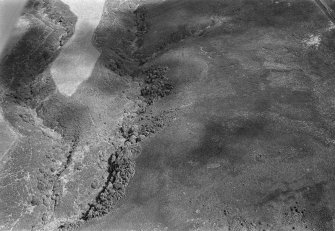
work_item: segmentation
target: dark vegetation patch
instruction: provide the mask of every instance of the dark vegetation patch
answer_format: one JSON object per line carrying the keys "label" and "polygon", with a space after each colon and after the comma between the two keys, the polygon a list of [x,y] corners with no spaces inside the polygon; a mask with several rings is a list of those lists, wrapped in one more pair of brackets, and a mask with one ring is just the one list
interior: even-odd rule
{"label": "dark vegetation patch", "polygon": [[143,137],[147,137],[152,135],[158,132],[170,124],[175,117],[176,115],[176,110],[172,109],[170,110],[165,110],[159,113],[153,113],[148,111],[148,112],[144,114],[140,114],[138,118],[137,117],[136,122],[139,126],[139,130],[140,138]]}
{"label": "dark vegetation patch", "polygon": [[87,220],[104,215],[111,211],[115,207],[115,202],[122,198],[125,194],[125,189],[134,174],[134,162],[128,157],[129,155],[127,152],[131,151],[126,147],[122,148],[119,148],[115,153],[111,154],[109,161],[109,168],[108,170],[109,174],[105,185],[98,195],[95,202],[91,204],[87,212],[83,214],[82,220]]}
{"label": "dark vegetation patch", "polygon": [[128,146],[133,145],[158,132],[168,125],[171,124],[170,123],[176,115],[176,110],[166,110],[159,113],[153,113],[150,107],[146,107],[140,109],[136,118],[130,117],[123,120],[122,126],[120,129],[120,133],[122,137],[126,139],[125,144]]}
{"label": "dark vegetation patch", "polygon": [[[155,101],[169,94],[172,89],[172,85],[166,76],[168,68],[157,66],[148,68],[142,71],[139,65],[145,63],[134,51],[134,55],[130,54],[129,51],[122,49],[123,45],[128,46],[130,44],[124,44],[117,48],[111,46],[107,47],[107,43],[105,43],[105,49],[103,50],[104,62],[107,68],[120,75],[133,75],[135,80],[139,80],[142,87],[139,96],[142,102],[137,106],[139,108],[135,117],[132,115],[125,118],[120,126],[119,135],[125,139],[124,145],[112,147],[112,152],[101,158],[105,160],[108,155],[108,177],[104,185],[95,199],[84,212],[80,220],[85,221],[102,216],[110,212],[115,206],[118,200],[122,198],[125,194],[125,189],[134,174],[135,168],[135,162],[129,157],[138,155],[141,150],[139,142],[163,128],[173,113],[167,112],[158,115],[154,115],[149,108]],[[136,26],[135,39],[133,40],[138,48],[141,46],[141,40],[148,28],[145,19],[145,8],[138,8],[134,13],[134,18]],[[59,227],[66,230],[69,224]],[[132,38],[132,36],[127,36],[127,38]]]}
{"label": "dark vegetation patch", "polygon": [[83,221],[87,221],[91,219],[105,215],[115,208],[117,201],[124,197],[126,188],[130,180],[135,173],[135,163],[131,156],[136,156],[141,152],[141,148],[138,143],[142,141],[147,137],[156,133],[171,122],[174,115],[174,111],[166,111],[156,115],[151,112],[147,105],[145,106],[145,112],[141,111],[136,118],[129,116],[124,119],[119,131],[121,136],[126,139],[123,145],[117,148],[117,150],[109,154],[108,165],[109,165],[108,170],[109,175],[105,184],[93,203],[91,203],[89,209],[84,212],[80,220]]}
{"label": "dark vegetation patch", "polygon": [[58,227],[58,231],[72,231],[76,230],[80,227],[81,223],[79,222],[67,222],[63,224]]}
{"label": "dark vegetation patch", "polygon": [[[116,205],[117,201],[124,197],[126,188],[130,180],[133,176],[135,172],[135,164],[132,157],[137,155],[141,152],[141,148],[139,142],[143,141],[145,138],[154,134],[160,130],[172,120],[175,111],[165,111],[159,114],[155,114],[151,111],[149,102],[143,102],[139,104],[139,108],[135,116],[134,115],[130,115],[125,118],[120,126],[119,135],[125,139],[124,144],[118,147],[116,146],[110,150],[116,150],[108,154],[108,175],[107,180],[93,203],[91,203],[89,209],[84,212],[80,220],[83,221],[87,221],[93,218],[102,216],[110,212]],[[152,75],[146,84],[149,84],[157,78]],[[163,71],[164,68],[158,70]],[[162,95],[159,97],[163,97],[166,95]]]}
{"label": "dark vegetation patch", "polygon": [[146,103],[150,105],[156,100],[160,98],[164,97],[170,94],[173,88],[172,84],[166,76],[168,69],[167,67],[163,67],[157,66],[159,67],[152,67],[148,69],[143,71],[142,75],[144,75],[144,83],[141,90],[141,94],[144,98]]}

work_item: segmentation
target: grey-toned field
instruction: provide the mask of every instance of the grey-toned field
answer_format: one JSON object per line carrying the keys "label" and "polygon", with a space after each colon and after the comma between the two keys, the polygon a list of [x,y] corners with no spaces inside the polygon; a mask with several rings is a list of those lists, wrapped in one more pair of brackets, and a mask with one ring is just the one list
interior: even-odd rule
{"label": "grey-toned field", "polygon": [[[290,0],[160,0],[98,1],[92,14],[86,8],[82,11],[74,9],[94,1],[72,2],[68,6],[57,0],[30,0],[22,18],[32,26],[22,32],[22,37],[1,63],[2,102],[3,118],[0,122],[1,150],[4,155],[0,176],[0,230],[207,230],[242,231],[334,231],[335,194],[334,171],[335,64],[334,27],[331,21],[332,1]],[[94,25],[85,27],[85,20],[94,20]]]}

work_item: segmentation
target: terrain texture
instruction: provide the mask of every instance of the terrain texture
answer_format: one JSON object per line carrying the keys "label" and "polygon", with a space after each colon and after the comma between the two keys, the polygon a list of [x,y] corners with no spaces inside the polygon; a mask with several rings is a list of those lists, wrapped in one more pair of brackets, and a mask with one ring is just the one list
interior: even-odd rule
{"label": "terrain texture", "polygon": [[65,96],[58,89],[51,71],[54,61],[75,32],[77,17],[67,5],[57,0],[30,0],[20,20],[17,38],[11,40],[11,48],[0,63],[1,98],[2,116],[0,120],[0,230],[178,230],[285,231],[289,230],[320,231],[334,231],[335,193],[335,157],[334,88],[335,33],[331,17],[321,11],[319,3],[309,0],[136,0],[132,1],[106,0],[101,19],[92,39],[92,44],[101,53],[90,75],[79,85],[71,96]]}

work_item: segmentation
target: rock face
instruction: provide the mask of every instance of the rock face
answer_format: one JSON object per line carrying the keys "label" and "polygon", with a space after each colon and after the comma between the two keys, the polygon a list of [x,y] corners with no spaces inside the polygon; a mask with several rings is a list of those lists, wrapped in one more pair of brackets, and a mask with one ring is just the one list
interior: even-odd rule
{"label": "rock face", "polygon": [[327,18],[310,0],[281,1],[259,0],[146,0],[123,1],[106,0],[101,20],[91,41],[101,53],[91,74],[70,97],[62,95],[55,84],[50,69],[57,56],[74,33],[76,17],[65,4],[57,0],[30,0],[22,16],[17,33],[0,65],[2,119],[14,134],[12,141],[5,141],[6,149],[0,162],[0,230],[258,230],[332,230],[334,208],[334,156],[333,89],[334,31]]}

